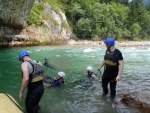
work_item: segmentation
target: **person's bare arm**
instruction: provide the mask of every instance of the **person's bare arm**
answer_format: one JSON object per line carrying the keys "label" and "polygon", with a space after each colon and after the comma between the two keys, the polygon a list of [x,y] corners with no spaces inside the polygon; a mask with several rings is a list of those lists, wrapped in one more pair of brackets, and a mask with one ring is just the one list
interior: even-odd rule
{"label": "person's bare arm", "polygon": [[23,62],[21,66],[21,67],[23,74],[22,82],[19,94],[20,102],[22,99],[23,93],[28,84],[29,80],[29,75],[28,66],[27,62]]}
{"label": "person's bare arm", "polygon": [[102,63],[99,67],[98,70],[99,72],[104,65],[104,59]]}
{"label": "person's bare arm", "polygon": [[97,80],[97,76],[94,74],[90,75],[96,80]]}
{"label": "person's bare arm", "polygon": [[119,63],[119,70],[118,74],[116,78],[116,81],[120,80],[123,69],[124,65],[124,61],[122,60],[120,60]]}
{"label": "person's bare arm", "polygon": [[51,88],[51,84],[49,83],[43,83],[44,86],[49,88],[50,86]]}

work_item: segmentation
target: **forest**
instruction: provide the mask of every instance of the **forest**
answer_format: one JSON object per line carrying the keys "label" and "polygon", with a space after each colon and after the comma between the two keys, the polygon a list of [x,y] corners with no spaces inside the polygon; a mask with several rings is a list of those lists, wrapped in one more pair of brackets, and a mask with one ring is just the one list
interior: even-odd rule
{"label": "forest", "polygon": [[102,40],[107,37],[112,37],[118,40],[150,40],[150,5],[148,5],[148,1],[143,2],[143,0],[58,0],[57,2],[61,4],[62,5],[64,10],[67,17],[68,22],[74,34],[73,34],[71,38],[73,39]]}

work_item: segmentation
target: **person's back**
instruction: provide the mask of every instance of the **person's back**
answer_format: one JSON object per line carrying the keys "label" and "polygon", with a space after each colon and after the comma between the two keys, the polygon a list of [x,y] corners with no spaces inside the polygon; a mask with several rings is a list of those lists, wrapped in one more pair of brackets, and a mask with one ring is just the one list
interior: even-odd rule
{"label": "person's back", "polygon": [[31,60],[29,53],[25,50],[24,50],[19,53],[19,60],[22,61],[21,67],[22,71],[22,83],[19,94],[20,100],[21,102],[23,95],[23,93],[26,87],[28,87],[27,95],[26,96],[25,105],[27,113],[37,113],[39,110],[39,102],[44,92],[43,80],[45,73],[44,75],[44,70],[42,66],[36,62]]}
{"label": "person's back", "polygon": [[24,62],[27,62],[29,71],[29,79],[28,90],[33,90],[36,86],[41,85],[43,84],[44,72],[44,70],[42,66],[40,66],[36,60],[31,60],[27,61]]}

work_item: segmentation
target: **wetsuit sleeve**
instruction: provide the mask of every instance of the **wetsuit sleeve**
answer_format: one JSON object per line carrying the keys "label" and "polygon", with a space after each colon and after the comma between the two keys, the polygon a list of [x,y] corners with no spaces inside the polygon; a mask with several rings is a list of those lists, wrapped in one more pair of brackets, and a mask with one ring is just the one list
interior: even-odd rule
{"label": "wetsuit sleeve", "polygon": [[116,54],[117,52],[117,60],[120,61],[118,60],[123,60],[123,57],[121,52],[117,49]]}
{"label": "wetsuit sleeve", "polygon": [[58,80],[54,81],[54,83],[52,85],[52,87],[57,86],[58,87],[64,83],[63,81],[59,81]]}

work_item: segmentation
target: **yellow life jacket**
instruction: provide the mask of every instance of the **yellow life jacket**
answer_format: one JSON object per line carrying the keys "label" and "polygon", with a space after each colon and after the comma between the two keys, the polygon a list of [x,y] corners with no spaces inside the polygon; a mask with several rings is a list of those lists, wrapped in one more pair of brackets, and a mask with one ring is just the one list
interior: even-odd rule
{"label": "yellow life jacket", "polygon": [[116,57],[115,59],[114,53],[115,51],[112,52],[106,51],[106,53],[104,57],[104,61],[105,65],[112,66],[117,66],[118,63]]}
{"label": "yellow life jacket", "polygon": [[37,82],[43,80],[44,74],[44,70],[43,66],[38,63],[30,61],[28,61],[32,66],[33,70],[31,74],[30,72],[29,79],[29,81],[32,82]]}

